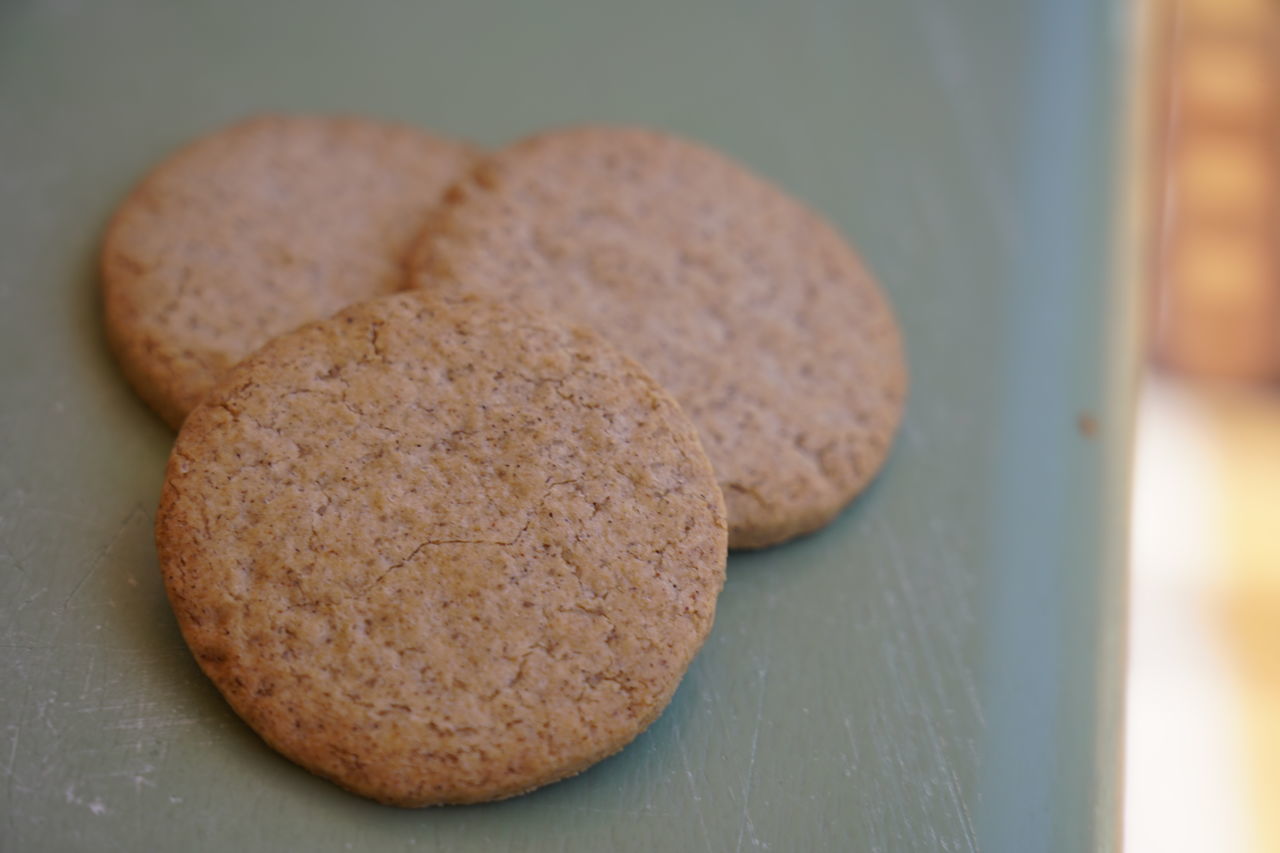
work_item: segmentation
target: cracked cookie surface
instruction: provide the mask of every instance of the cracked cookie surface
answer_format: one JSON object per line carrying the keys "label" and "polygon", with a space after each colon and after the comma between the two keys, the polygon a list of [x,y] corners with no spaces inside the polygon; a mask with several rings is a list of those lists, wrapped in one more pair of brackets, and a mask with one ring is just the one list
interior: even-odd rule
{"label": "cracked cookie surface", "polygon": [[889,303],[856,254],[829,224],[786,194],[715,151],[668,135],[632,128],[586,127],[548,133],[525,140],[484,160],[449,193],[421,237],[410,263],[418,287],[440,291],[464,284],[594,328],[653,373],[689,413],[718,474],[728,507],[731,548],[769,546],[826,525],[871,480],[887,456],[902,414],[908,379],[899,331]]}
{"label": "cracked cookie surface", "polygon": [[236,367],[185,421],[170,459],[155,528],[162,572],[182,633],[201,666],[236,710],[269,744],[299,764],[360,794],[401,806],[501,799],[572,774],[625,746],[662,711],[711,626],[727,555],[724,504],[696,432],[674,401],[641,369],[593,334],[477,298],[441,298],[412,291],[374,300],[276,339]]}
{"label": "cracked cookie surface", "polygon": [[244,121],[194,141],[158,165],[120,205],[107,231],[101,258],[105,321],[110,343],[127,377],[144,400],[175,428],[223,371],[273,337],[366,298],[403,289],[403,256],[446,187],[475,160],[471,146],[395,123],[345,117],[267,116]]}

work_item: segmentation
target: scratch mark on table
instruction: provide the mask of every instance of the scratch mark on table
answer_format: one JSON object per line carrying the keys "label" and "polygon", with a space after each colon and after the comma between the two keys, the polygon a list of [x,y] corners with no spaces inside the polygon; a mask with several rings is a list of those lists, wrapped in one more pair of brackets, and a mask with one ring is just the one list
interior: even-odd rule
{"label": "scratch mark on table", "polygon": [[65,611],[77,594],[85,584],[101,567],[105,562],[107,556],[120,540],[127,529],[137,517],[147,518],[146,514],[140,504],[134,504],[130,511],[117,527],[113,534],[102,548],[95,555],[91,562],[90,568],[85,572],[73,587],[62,603],[60,610]]}
{"label": "scratch mark on table", "polygon": [[14,817],[18,810],[14,800],[14,795],[16,784],[15,771],[17,754],[21,735],[21,727],[18,723],[8,727],[12,733],[11,747],[5,770],[6,783],[7,809],[8,823],[12,831],[14,823]]}
{"label": "scratch mark on table", "polygon": [[676,741],[690,791],[690,796],[699,824],[705,847],[708,853],[712,853],[712,847],[701,803],[701,798],[693,775],[686,745],[679,722],[677,720],[673,726]]}
{"label": "scratch mark on table", "polygon": [[859,752],[855,735],[854,735],[851,717],[845,716],[844,723],[850,744],[851,754],[846,770],[849,775],[856,771],[859,761]]}
{"label": "scratch mark on table", "polygon": [[978,850],[974,822],[961,791],[959,779],[954,766],[947,756],[945,740],[930,707],[945,701],[946,693],[937,659],[929,651],[928,634],[920,612],[922,600],[911,580],[910,572],[903,561],[899,541],[891,528],[875,519],[874,526],[881,528],[888,552],[891,572],[903,597],[902,609],[906,614],[916,645],[926,650],[921,656],[929,685],[934,693],[933,702],[921,704],[920,713],[927,735],[937,780],[944,791],[959,822],[966,848],[970,850]]}
{"label": "scratch mark on table", "polygon": [[[964,693],[971,711],[980,728],[985,728],[985,717],[975,677],[964,678]],[[951,549],[951,538],[938,518],[930,518],[928,525],[931,541],[945,544],[940,545],[940,553],[948,553]],[[973,620],[972,613],[968,606],[963,606],[966,599],[965,590],[956,583],[950,583],[952,600],[956,602],[965,621],[971,624]]]}
{"label": "scratch mark on table", "polygon": [[165,714],[158,714],[153,716],[132,717],[108,724],[104,727],[110,730],[133,731],[150,731],[181,726],[192,725],[202,722],[202,717],[172,716]]}
{"label": "scratch mark on table", "polygon": [[748,769],[742,795],[742,820],[735,850],[741,851],[744,839],[749,832],[753,846],[762,846],[755,832],[755,828],[750,813],[750,798],[758,749],[759,736],[763,718],[763,708],[770,660],[766,658],[759,672],[759,687],[756,712],[752,736]]}
{"label": "scratch mark on table", "polygon": [[0,547],[3,548],[3,553],[11,562],[22,576],[29,578],[30,574],[25,565],[22,559],[19,558],[9,546],[5,545]]}
{"label": "scratch mark on table", "polygon": [[93,654],[85,655],[86,664],[83,682],[81,688],[80,695],[82,699],[90,699],[92,692],[93,679],[97,666],[97,655]]}

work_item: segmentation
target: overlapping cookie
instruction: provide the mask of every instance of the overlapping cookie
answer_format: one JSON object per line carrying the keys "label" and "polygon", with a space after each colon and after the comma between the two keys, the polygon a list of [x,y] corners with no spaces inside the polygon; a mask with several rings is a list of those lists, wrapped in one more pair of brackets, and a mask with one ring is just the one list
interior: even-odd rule
{"label": "overlapping cookie", "polygon": [[122,203],[109,226],[102,253],[105,320],[109,341],[128,378],[142,398],[175,428],[226,369],[277,335],[364,299],[402,289],[404,253],[444,190],[475,158],[471,146],[400,124],[357,118],[267,116],[242,122],[193,142],[157,166]]}
{"label": "overlapping cookie", "polygon": [[727,536],[723,500],[693,426],[669,395],[644,371],[596,335],[484,299],[409,292],[373,300],[275,339],[229,372],[185,421],[172,453],[155,528],[164,580],[184,636],[201,666],[235,709],[268,743],[291,759],[357,793],[403,807],[508,797],[577,772],[627,744],[661,712],[710,629],[724,574]]}
{"label": "overlapping cookie", "polygon": [[698,428],[727,500],[731,548],[754,548],[775,544],[821,527],[866,486],[884,462],[901,418],[908,379],[898,327],[887,299],[852,248],[830,224],[782,191],[714,150],[666,134],[631,128],[583,127],[545,133],[515,144],[482,162],[448,195],[420,239],[412,262],[418,287],[439,291],[464,286],[591,326],[645,366],[681,404]]}

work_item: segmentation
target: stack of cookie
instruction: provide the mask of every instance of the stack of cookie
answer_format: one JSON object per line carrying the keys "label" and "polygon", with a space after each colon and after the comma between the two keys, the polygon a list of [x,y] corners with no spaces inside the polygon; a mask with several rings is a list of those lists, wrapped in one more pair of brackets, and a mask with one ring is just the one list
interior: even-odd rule
{"label": "stack of cookie", "polygon": [[869,482],[884,461],[901,416],[907,376],[897,327],[886,299],[840,234],[810,210],[715,151],[665,134],[629,128],[578,128],[544,133],[486,157],[469,145],[401,126],[358,119],[262,118],[239,124],[186,147],[147,176],[114,216],[103,250],[104,315],[113,349],[136,390],[178,432],[157,517],[157,547],[171,602],[191,651],[237,712],[276,750],[352,791],[402,806],[505,798],[577,772],[628,743],[661,712],[710,629],[729,548],[767,547],[822,527]]}

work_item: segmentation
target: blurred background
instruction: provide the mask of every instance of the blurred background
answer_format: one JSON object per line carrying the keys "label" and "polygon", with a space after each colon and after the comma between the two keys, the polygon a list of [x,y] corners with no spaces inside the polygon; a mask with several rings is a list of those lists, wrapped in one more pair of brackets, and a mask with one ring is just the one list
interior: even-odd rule
{"label": "blurred background", "polygon": [[1139,412],[1134,485],[1126,792],[1126,848],[1131,851],[1280,851],[1280,231],[1280,3],[1275,0],[1153,0],[1146,106],[1149,110],[1148,263],[1151,278],[1149,361]]}

